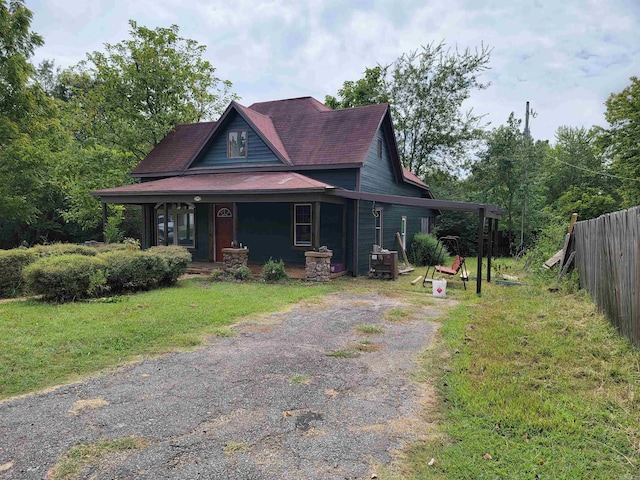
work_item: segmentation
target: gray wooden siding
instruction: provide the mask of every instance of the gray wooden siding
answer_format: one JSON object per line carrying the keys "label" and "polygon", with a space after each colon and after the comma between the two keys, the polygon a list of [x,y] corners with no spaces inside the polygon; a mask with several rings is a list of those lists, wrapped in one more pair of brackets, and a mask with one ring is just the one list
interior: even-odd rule
{"label": "gray wooden siding", "polygon": [[[376,134],[371,144],[363,167],[361,170],[361,191],[366,192],[417,197],[422,197],[422,189],[402,182],[398,183],[393,170],[389,146],[381,127]],[[382,140],[382,158],[378,158],[378,140]]]}
{"label": "gray wooden siding", "polygon": [[[280,164],[282,163],[262,139],[253,131],[245,120],[240,115],[235,112],[231,112],[226,120],[225,125],[218,131],[218,135],[210,144],[207,150],[191,167],[214,167],[218,166],[262,164]],[[248,130],[248,156],[245,158],[227,158],[227,139],[229,130]]]}
{"label": "gray wooden siding", "polygon": [[350,190],[356,190],[357,176],[357,169],[337,169],[333,170],[324,170],[302,171],[298,172],[313,179],[338,187]]}
{"label": "gray wooden siding", "polygon": [[[376,203],[376,207],[383,207],[383,248],[398,252],[399,261],[403,260],[396,237],[396,232],[401,233],[401,216],[407,216],[407,231],[406,242],[408,248],[414,234],[420,232],[421,224],[421,217],[434,216],[433,211],[425,208]],[[375,220],[372,214],[373,202],[360,201],[360,221],[358,253],[358,274],[363,275],[367,273],[369,268],[369,257],[375,237]]]}

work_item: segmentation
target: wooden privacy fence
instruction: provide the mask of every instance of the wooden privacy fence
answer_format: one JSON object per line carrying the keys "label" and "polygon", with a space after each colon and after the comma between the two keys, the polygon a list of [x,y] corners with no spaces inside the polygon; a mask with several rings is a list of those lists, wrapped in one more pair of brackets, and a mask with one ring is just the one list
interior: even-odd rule
{"label": "wooden privacy fence", "polygon": [[577,270],[579,274],[581,287],[586,289],[601,310],[606,314],[613,325],[636,346],[640,345],[640,207],[635,207],[628,210],[607,214],[594,219],[576,223],[574,231]]}

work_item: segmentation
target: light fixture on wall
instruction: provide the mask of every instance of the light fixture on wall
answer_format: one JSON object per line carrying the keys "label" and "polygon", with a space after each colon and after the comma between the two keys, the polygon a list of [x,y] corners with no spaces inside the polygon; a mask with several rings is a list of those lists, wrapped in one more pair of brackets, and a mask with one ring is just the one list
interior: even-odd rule
{"label": "light fixture on wall", "polygon": [[193,200],[196,202],[199,202],[203,199],[199,196],[195,196]]}

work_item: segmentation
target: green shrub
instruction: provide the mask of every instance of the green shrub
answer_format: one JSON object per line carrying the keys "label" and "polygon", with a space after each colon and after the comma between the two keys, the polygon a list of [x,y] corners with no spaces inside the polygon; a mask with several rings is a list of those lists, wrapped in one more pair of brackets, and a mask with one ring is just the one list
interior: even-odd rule
{"label": "green shrub", "polygon": [[164,257],[156,253],[142,251],[128,250],[121,250],[104,253],[99,256],[106,264],[106,278],[107,284],[111,292],[116,293],[131,291],[147,290],[155,287],[161,283],[165,276],[167,271],[167,264]]}
{"label": "green shrub", "polygon": [[408,260],[415,266],[421,266],[442,264],[445,261],[447,252],[443,249],[439,253],[436,258],[437,249],[438,251],[438,240],[432,235],[421,233],[415,233],[408,250]]}
{"label": "green shrub", "polygon": [[45,300],[65,301],[97,296],[106,290],[106,281],[104,273],[105,263],[101,258],[78,254],[63,255],[43,257],[23,269],[23,276],[29,293],[42,295]]}
{"label": "green shrub", "polygon": [[55,243],[57,244],[42,245],[38,245],[32,248],[41,257],[56,256],[63,255],[78,254],[88,256],[94,256],[98,254],[97,250],[93,247],[75,244]]}
{"label": "green shrub", "polygon": [[223,281],[224,279],[224,272],[219,269],[215,269],[211,271],[209,276],[210,280],[215,281]]}
{"label": "green shrub", "polygon": [[108,244],[97,245],[94,247],[90,247],[95,249],[98,254],[103,253],[114,251],[122,251],[130,249],[128,245],[124,243],[112,243]]}
{"label": "green shrub", "polygon": [[233,270],[232,275],[233,278],[240,281],[245,281],[251,279],[252,273],[250,269],[246,266],[243,265]]}
{"label": "green shrub", "polygon": [[270,258],[269,261],[265,263],[262,270],[262,274],[261,278],[267,282],[276,282],[288,278],[285,269],[285,265],[283,259],[277,262]]}
{"label": "green shrub", "polygon": [[167,264],[165,274],[161,281],[161,285],[172,285],[176,283],[179,277],[185,274],[192,259],[191,255],[185,247],[175,246],[158,246],[150,248],[149,252],[163,256]]}
{"label": "green shrub", "polygon": [[19,295],[23,293],[23,288],[24,284],[22,274],[24,268],[38,259],[38,255],[36,251],[32,249],[27,249],[19,248],[10,250],[0,250],[0,296],[5,298]]}

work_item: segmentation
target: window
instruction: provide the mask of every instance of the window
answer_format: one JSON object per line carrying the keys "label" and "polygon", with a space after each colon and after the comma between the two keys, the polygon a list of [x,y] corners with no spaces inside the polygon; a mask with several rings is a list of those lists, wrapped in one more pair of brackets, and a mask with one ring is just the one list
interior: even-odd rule
{"label": "window", "polygon": [[382,158],[382,139],[378,139],[377,142],[377,154],[378,158]]}
{"label": "window", "polygon": [[312,246],[312,204],[294,204],[294,226],[293,230],[294,238],[294,246]]}
{"label": "window", "polygon": [[433,224],[433,217],[421,217],[421,230],[420,228],[421,233],[427,234],[430,233],[432,224]]}
{"label": "window", "polygon": [[228,131],[228,158],[240,158],[247,157],[247,152],[248,148],[247,141],[248,136],[246,130],[237,130],[233,131]]}
{"label": "window", "polygon": [[380,248],[383,248],[383,209],[380,207],[374,207],[373,213],[375,220],[375,244],[380,246]]}
{"label": "window", "polygon": [[[157,245],[178,245],[190,248],[195,248],[195,209],[193,205],[172,203],[174,204],[167,204],[158,204],[156,207],[156,221]],[[169,216],[165,220],[165,214]]]}
{"label": "window", "polygon": [[402,247],[406,250],[406,245],[407,225],[407,217],[402,215],[401,220],[401,231],[400,229],[402,243]]}

